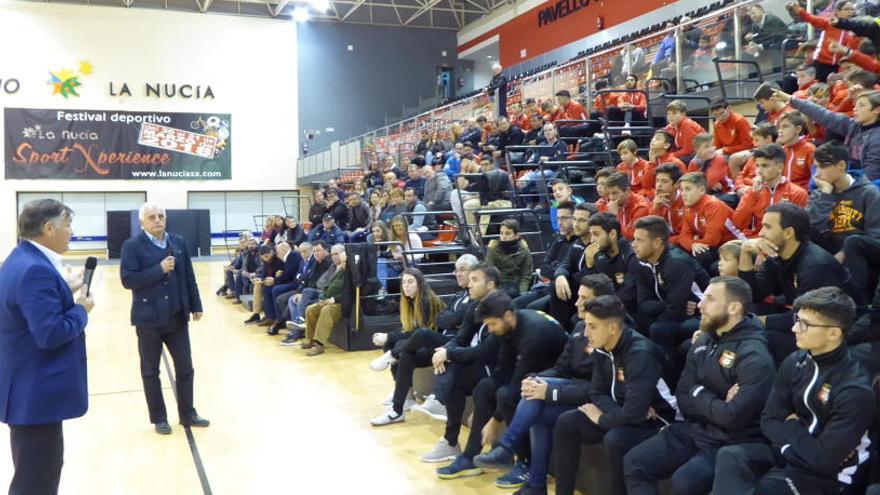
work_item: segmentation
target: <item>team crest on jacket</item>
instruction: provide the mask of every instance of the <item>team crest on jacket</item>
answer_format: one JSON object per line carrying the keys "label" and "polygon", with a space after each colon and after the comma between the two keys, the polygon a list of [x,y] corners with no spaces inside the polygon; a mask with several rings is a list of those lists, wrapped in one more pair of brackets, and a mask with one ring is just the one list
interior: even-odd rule
{"label": "team crest on jacket", "polygon": [[719,360],[719,364],[724,368],[729,368],[733,367],[736,358],[736,354],[732,351],[728,350],[724,350]]}
{"label": "team crest on jacket", "polygon": [[827,383],[824,383],[817,394],[817,398],[821,404],[826,405],[830,397],[831,385]]}
{"label": "team crest on jacket", "polygon": [[624,283],[625,275],[623,272],[617,272],[619,273],[615,273],[615,275],[616,281],[618,285],[622,285]]}
{"label": "team crest on jacket", "polygon": [[625,372],[623,367],[618,367],[617,370],[617,381],[620,382],[624,382],[626,381]]}

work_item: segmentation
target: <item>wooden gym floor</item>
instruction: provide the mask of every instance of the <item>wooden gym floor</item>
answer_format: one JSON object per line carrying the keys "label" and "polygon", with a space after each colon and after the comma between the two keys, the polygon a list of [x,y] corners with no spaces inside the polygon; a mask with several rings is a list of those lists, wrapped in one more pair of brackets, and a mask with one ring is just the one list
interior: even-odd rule
{"label": "wooden gym floor", "polygon": [[[374,429],[368,421],[383,410],[381,403],[394,386],[389,372],[372,372],[367,365],[380,351],[346,353],[330,345],[325,355],[308,359],[300,349],[279,346],[282,336],[268,337],[264,328],[242,325],[248,313],[213,294],[222,283],[221,262],[195,262],[195,268],[205,311],[204,319],[190,325],[195,373],[195,404],[199,413],[213,422],[208,429],[193,429],[191,441],[177,421],[175,403],[169,381],[169,367],[162,365],[162,377],[172,436],[155,435],[148,419],[139,371],[135,331],[129,324],[130,293],[120,285],[118,266],[101,265],[95,277],[96,305],[87,328],[90,406],[86,416],[65,422],[65,458],[60,494],[193,495],[333,494],[430,495],[511,493],[493,486],[497,471],[462,480],[440,481],[433,471],[438,465],[421,463],[418,458],[440,439],[445,425],[418,414],[408,414],[407,422]],[[6,492],[12,471],[7,427],[0,425],[0,493]],[[464,429],[461,438],[464,443],[468,429]]]}

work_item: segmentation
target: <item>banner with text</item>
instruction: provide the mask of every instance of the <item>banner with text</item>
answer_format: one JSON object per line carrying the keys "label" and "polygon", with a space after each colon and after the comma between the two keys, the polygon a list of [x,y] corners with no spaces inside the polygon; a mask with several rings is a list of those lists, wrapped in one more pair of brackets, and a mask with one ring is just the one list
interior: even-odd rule
{"label": "banner with text", "polygon": [[231,179],[231,116],[227,114],[82,110],[65,110],[4,108],[5,141],[5,178],[10,179],[47,179],[206,180]]}

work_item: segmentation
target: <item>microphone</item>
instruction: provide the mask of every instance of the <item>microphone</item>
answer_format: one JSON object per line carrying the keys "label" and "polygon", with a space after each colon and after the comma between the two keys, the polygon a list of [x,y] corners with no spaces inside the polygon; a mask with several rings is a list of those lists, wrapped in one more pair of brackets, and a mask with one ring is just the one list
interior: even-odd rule
{"label": "microphone", "polygon": [[88,297],[90,294],[90,287],[94,272],[96,268],[97,262],[96,257],[88,257],[85,262],[85,267],[83,275],[83,283],[86,287],[86,296]]}
{"label": "microphone", "polygon": [[[172,257],[174,257],[174,252],[173,247],[171,244],[170,239],[166,239],[167,245],[167,256]],[[165,274],[166,279],[169,279],[171,275],[171,272],[169,272]]]}

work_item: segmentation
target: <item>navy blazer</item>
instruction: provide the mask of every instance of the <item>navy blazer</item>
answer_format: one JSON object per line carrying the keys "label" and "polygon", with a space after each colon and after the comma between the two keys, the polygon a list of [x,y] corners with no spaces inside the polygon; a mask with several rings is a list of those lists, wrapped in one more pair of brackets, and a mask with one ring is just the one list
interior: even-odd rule
{"label": "navy blazer", "polygon": [[[166,284],[167,280],[159,262],[152,263],[148,260],[156,258],[155,253],[156,247],[143,231],[126,241],[122,245],[120,271],[123,286],[132,291],[131,325],[138,327],[165,327],[169,324],[171,307],[168,297],[169,290]],[[174,272],[181,282],[180,287],[183,312],[187,317],[192,313],[203,311],[191,261],[182,237],[166,232],[166,236],[176,259]]]}
{"label": "navy blazer", "polygon": [[0,269],[0,421],[13,425],[30,425],[54,423],[84,415],[88,408],[86,347],[84,330],[89,320],[84,306],[76,305],[68,284],[43,253],[29,242],[23,241],[10,254]]}
{"label": "navy blazer", "polygon": [[281,275],[275,278],[275,285],[294,283],[297,279],[301,266],[303,263],[301,255],[293,249],[286,258],[283,271]]}

